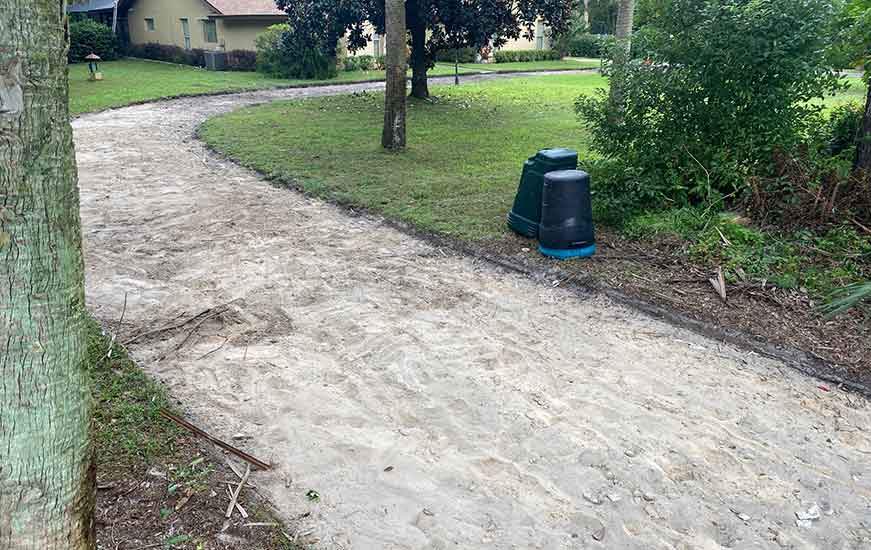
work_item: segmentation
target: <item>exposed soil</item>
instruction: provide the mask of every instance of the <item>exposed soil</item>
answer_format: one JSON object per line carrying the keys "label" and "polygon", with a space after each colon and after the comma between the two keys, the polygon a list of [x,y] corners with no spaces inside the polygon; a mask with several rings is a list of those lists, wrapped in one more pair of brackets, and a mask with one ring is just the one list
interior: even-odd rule
{"label": "exposed soil", "polygon": [[[191,550],[229,549],[292,550],[297,533],[284,531],[270,505],[256,490],[257,472],[251,474],[237,501],[248,516],[244,518],[237,507],[229,520],[224,517],[230,500],[227,494],[228,482],[234,487],[241,481],[227,464],[227,458],[209,444],[189,436],[176,439],[172,455],[152,463],[118,463],[98,458],[97,501],[97,548],[108,550],[132,550],[148,548]],[[235,469],[244,473],[246,466],[238,462]]]}
{"label": "exposed soil", "polygon": [[275,466],[255,481],[283,518],[299,527],[300,541],[321,548],[387,549],[632,548],[866,548],[871,546],[871,478],[869,474],[871,402],[791,369],[784,363],[663,322],[615,302],[606,292],[582,295],[559,284],[512,273],[402,232],[371,216],[350,217],[342,209],[268,184],[252,173],[210,154],[192,136],[197,125],[214,114],[264,100],[377,88],[376,84],[253,93],[151,104],[82,117],[74,123],[79,160],[89,308],[101,321],[116,321],[127,301],[123,332],[128,336],[190,318],[212,307],[221,313],[131,343],[131,356],[162,381],[196,423],[224,440],[242,432],[241,446]]}
{"label": "exposed soil", "polygon": [[513,235],[475,247],[479,253],[495,255],[525,271],[542,274],[548,273],[552,278],[607,292],[615,299],[666,317],[702,332],[779,358],[803,371],[871,396],[871,325],[858,313],[825,320],[815,309],[817,305],[807,294],[797,290],[784,290],[758,281],[727,285],[727,302],[723,302],[708,280],[716,274],[715,266],[698,265],[688,259],[685,242],[678,240],[628,240],[606,229],[596,236],[601,251],[594,259],[586,261],[561,262],[544,258],[537,251],[537,242]]}

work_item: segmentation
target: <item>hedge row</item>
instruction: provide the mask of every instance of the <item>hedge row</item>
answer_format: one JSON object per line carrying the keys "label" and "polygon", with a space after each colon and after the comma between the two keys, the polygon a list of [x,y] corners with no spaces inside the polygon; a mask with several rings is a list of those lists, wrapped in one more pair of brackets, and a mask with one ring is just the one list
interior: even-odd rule
{"label": "hedge row", "polygon": [[70,21],[69,28],[70,45],[68,52],[68,61],[72,63],[83,62],[87,55],[94,54],[107,61],[115,59],[118,53],[118,45],[111,28],[91,19],[85,18]]}
{"label": "hedge row", "polygon": [[[162,61],[199,67],[205,67],[205,49],[194,49],[186,50],[177,46],[154,43],[147,43],[138,45],[131,45],[128,49],[128,55],[141,58]],[[226,65],[228,70],[247,71],[253,71],[256,67],[256,52],[245,50],[231,50],[226,53]]]}
{"label": "hedge row", "polygon": [[527,62],[556,60],[562,59],[560,53],[554,50],[518,50],[514,51],[498,51],[494,53],[495,63]]}

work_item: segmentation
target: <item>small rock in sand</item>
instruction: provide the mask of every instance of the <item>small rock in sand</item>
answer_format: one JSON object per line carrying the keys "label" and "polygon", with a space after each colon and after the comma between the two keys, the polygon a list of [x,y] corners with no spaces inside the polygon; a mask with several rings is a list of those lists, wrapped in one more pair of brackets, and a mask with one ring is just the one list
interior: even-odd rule
{"label": "small rock in sand", "polygon": [[596,495],[591,493],[585,492],[583,494],[583,498],[589,502],[595,505],[600,505],[602,502],[600,498]]}
{"label": "small rock in sand", "polygon": [[606,530],[604,525],[601,526],[592,533],[592,538],[597,541],[602,541],[605,537]]}
{"label": "small rock in sand", "polygon": [[805,511],[799,511],[795,513],[798,520],[803,521],[810,521],[819,520],[821,516],[820,506],[814,504],[809,508]]}

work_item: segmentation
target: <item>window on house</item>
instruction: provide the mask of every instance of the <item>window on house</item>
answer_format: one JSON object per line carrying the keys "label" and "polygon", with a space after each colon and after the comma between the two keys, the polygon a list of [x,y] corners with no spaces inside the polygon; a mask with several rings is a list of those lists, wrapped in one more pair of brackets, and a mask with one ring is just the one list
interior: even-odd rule
{"label": "window on house", "polygon": [[373,52],[375,57],[379,57],[384,55],[381,35],[376,34],[373,38]]}
{"label": "window on house", "polygon": [[184,47],[187,51],[191,49],[191,41],[189,21],[187,18],[180,18],[184,42]]}
{"label": "window on house", "polygon": [[218,43],[216,21],[211,20],[203,21],[204,29],[204,38],[205,42],[210,43]]}
{"label": "window on house", "polygon": [[146,30],[150,32],[156,31],[155,30],[155,20],[152,18],[145,18],[145,22]]}

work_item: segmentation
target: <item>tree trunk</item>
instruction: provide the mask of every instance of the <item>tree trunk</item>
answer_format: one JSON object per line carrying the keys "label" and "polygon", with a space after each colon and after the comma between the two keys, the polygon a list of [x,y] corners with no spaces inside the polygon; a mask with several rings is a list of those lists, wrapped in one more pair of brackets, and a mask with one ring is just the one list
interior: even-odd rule
{"label": "tree trunk", "polygon": [[619,117],[624,108],[624,82],[622,76],[624,65],[629,62],[631,54],[631,42],[634,18],[635,0],[619,0],[615,35],[618,47],[613,54],[612,65],[612,75],[610,79],[610,99],[614,115]]}
{"label": "tree trunk", "polygon": [[385,110],[384,125],[382,136],[382,146],[387,149],[394,150],[400,150],[406,146],[406,84],[407,76],[405,6],[403,0],[386,0],[386,30],[387,36]]}
{"label": "tree trunk", "polygon": [[854,166],[854,172],[859,175],[866,177],[871,177],[871,85],[869,85],[867,95],[864,114],[858,142]]}
{"label": "tree trunk", "polygon": [[584,14],[583,12],[584,21],[586,26],[586,30],[589,31],[590,29],[590,12],[589,10],[590,0],[584,0]]}
{"label": "tree trunk", "polygon": [[426,28],[425,24],[414,16],[409,14],[411,18],[410,25],[411,40],[412,44],[411,51],[412,85],[411,96],[416,98],[425,99],[430,96],[428,88],[427,68],[428,62],[426,48]]}
{"label": "tree trunk", "polygon": [[67,38],[65,3],[54,0],[0,0],[0,550],[94,549],[94,474],[89,434],[91,403],[87,383],[83,270],[76,168],[69,116],[66,60]]}

